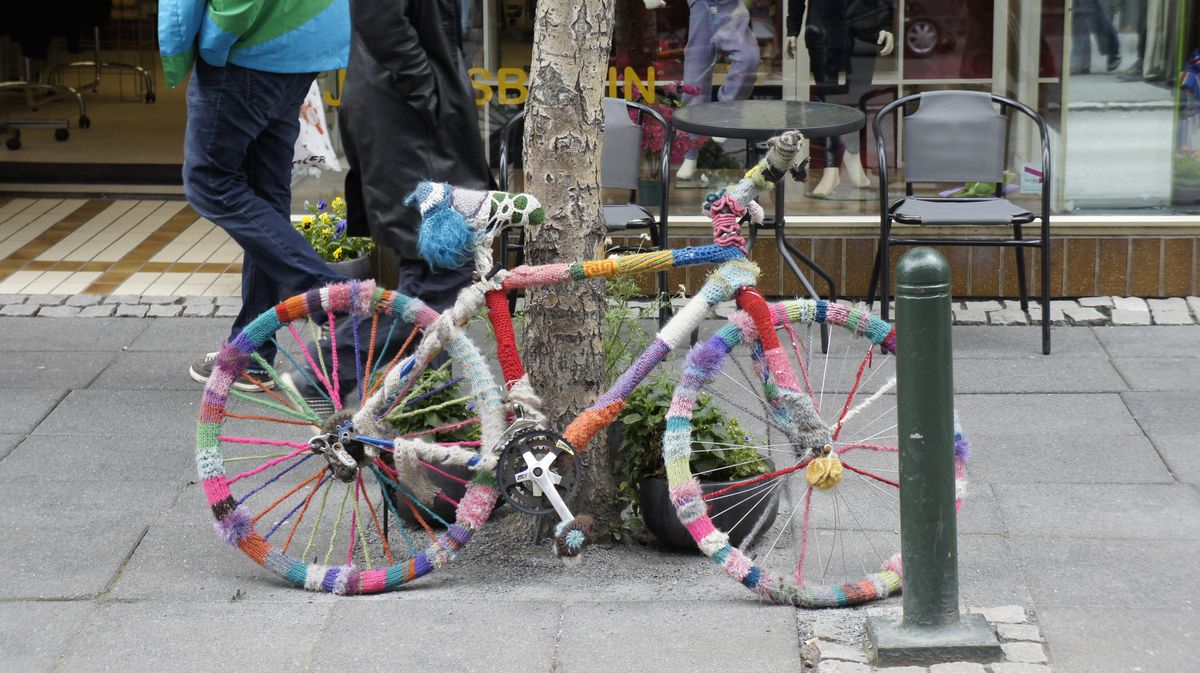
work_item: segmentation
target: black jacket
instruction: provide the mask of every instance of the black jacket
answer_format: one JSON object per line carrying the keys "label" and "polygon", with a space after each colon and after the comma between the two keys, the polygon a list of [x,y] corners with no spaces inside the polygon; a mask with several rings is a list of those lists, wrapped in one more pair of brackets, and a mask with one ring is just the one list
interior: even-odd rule
{"label": "black jacket", "polygon": [[457,0],[350,0],[352,33],[350,57],[339,116],[342,136],[350,166],[346,187],[351,232],[368,229],[377,242],[393,248],[401,260],[417,258],[416,239],[420,212],[402,203],[421,179],[443,180],[461,186],[487,190],[492,182],[478,125],[475,99],[464,62],[461,23]]}

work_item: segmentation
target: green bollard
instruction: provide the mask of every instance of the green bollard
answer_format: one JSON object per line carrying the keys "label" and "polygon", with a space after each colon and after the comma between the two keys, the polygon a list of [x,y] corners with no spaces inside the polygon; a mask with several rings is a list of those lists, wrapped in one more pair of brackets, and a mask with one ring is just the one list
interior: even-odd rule
{"label": "green bollard", "polygon": [[901,550],[903,570],[902,617],[872,615],[867,623],[877,665],[924,665],[955,661],[992,662],[1004,657],[994,633],[981,614],[961,615],[959,610],[954,465],[952,326],[949,266],[943,256],[933,248],[917,247],[902,255],[896,269],[897,394],[900,461]]}

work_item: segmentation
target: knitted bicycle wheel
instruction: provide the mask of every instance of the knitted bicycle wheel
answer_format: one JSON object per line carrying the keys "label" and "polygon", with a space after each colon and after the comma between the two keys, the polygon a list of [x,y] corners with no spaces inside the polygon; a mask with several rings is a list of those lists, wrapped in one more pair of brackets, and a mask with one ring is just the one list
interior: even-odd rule
{"label": "knitted bicycle wheel", "polygon": [[[493,447],[504,427],[500,393],[480,353],[458,328],[416,299],[376,288],[373,282],[351,281],[296,296],[263,313],[220,350],[203,394],[197,433],[196,467],[221,538],[293,584],[311,590],[350,594],[389,591],[448,563],[486,522],[496,502],[493,457],[478,447]],[[269,341],[279,349],[274,367],[257,353]],[[353,382],[347,381],[348,358],[353,359]]]}
{"label": "knitted bicycle wheel", "polygon": [[[806,607],[839,607],[880,599],[898,591],[901,586],[899,488],[895,387],[895,336],[891,325],[860,310],[825,301],[799,300],[771,305],[771,316],[782,333],[779,347],[764,349],[752,320],[741,312],[706,342],[692,348],[667,416],[664,451],[670,495],[679,517],[701,550],[735,579],[766,600]],[[734,485],[714,490],[702,486],[706,453],[742,451],[745,472]],[[778,498],[778,514],[772,526],[761,534],[752,550],[733,548],[728,539],[767,525],[754,519],[758,504]],[[720,446],[699,430],[718,409],[734,428],[725,430],[730,439]],[[964,486],[964,466],[968,447],[955,422],[955,460],[959,505]],[[827,352],[822,352],[819,324],[832,326]],[[759,466],[756,454],[772,459],[772,466]],[[770,569],[786,557],[787,572]]]}

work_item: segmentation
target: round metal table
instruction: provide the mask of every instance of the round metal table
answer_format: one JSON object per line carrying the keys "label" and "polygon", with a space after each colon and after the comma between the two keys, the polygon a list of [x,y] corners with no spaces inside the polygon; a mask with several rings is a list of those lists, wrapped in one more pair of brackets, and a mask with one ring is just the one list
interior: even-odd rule
{"label": "round metal table", "polygon": [[[830,103],[780,100],[739,100],[688,105],[674,111],[671,123],[676,130],[703,135],[761,141],[789,130],[798,130],[808,139],[842,135],[862,129],[866,122],[865,114],[859,109]],[[786,177],[776,184],[774,217],[764,222],[761,228],[774,230],[778,250],[807,292],[816,299],[818,295],[793,258],[798,257],[828,284],[830,290],[829,299],[837,299],[836,285],[831,276],[786,240],[784,210]],[[750,246],[754,241],[759,227],[751,227]]]}

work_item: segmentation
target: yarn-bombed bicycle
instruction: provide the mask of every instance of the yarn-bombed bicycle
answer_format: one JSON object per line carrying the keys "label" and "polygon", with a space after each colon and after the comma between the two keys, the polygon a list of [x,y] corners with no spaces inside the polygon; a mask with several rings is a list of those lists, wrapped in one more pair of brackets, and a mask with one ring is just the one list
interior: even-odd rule
{"label": "yarn-bombed bicycle", "polygon": [[[441,316],[415,299],[355,281],[299,295],[266,312],[222,348],[205,391],[198,428],[197,465],[221,537],[297,586],[340,593],[368,593],[393,589],[448,563],[485,523],[499,496],[526,513],[559,515],[554,548],[562,556],[579,555],[587,541],[588,517],[574,517],[567,503],[577,486],[575,453],[616,417],[629,393],[672,351],[678,349],[717,303],[733,298],[744,311],[716,336],[731,346],[748,342],[750,366],[740,368],[747,389],[764,391],[750,402],[762,411],[763,451],[778,453],[770,438],[802,413],[804,391],[793,390],[775,328],[794,322],[842,324],[854,341],[894,346],[890,326],[863,313],[826,302],[799,301],[769,306],[753,287],[757,269],[746,261],[738,224],[747,211],[761,213],[752,200],[790,168],[800,139],[794,132],[777,138],[767,156],[738,183],[709,199],[715,234],[713,245],[500,271],[463,290],[453,308]],[[547,428],[517,350],[505,292],[513,289],[719,262],[702,288],[661,331],[628,371],[560,434]],[[422,211],[422,253],[434,260],[472,253],[480,272],[491,271],[491,239],[501,227],[539,222],[540,206],[532,197],[424,184],[414,196]],[[805,605],[844,604],[887,595],[897,582],[867,578],[874,591],[843,590],[833,602],[820,599],[837,591],[790,590],[787,582],[746,581],[762,570],[741,571],[743,556],[728,548],[690,493],[678,437],[687,415],[676,413],[668,423],[669,455],[678,506],[701,547],[742,581],[769,598]],[[333,323],[348,319],[354,343],[356,382],[349,395],[339,385],[337,329],[325,328],[331,349],[310,348],[300,333],[305,324],[319,337],[319,322]],[[320,415],[286,378],[254,353],[268,338],[335,410]],[[464,334],[462,326],[487,305],[505,385],[501,390],[478,347]],[[810,429],[808,443],[784,447],[798,465],[827,464],[838,437]],[[741,499],[726,493],[708,503],[709,510],[733,509],[748,498],[767,498],[793,469],[768,475]],[[275,387],[259,382],[265,396],[230,389],[252,361],[265,370]],[[398,417],[428,424],[397,436],[389,422]],[[415,326],[409,337],[399,336],[394,315]],[[224,466],[249,461],[253,467],[230,476]],[[449,356],[454,374],[436,366],[439,352]],[[445,411],[457,405],[469,415],[447,421]],[[711,387],[711,399],[729,399],[727,392]],[[422,338],[411,356],[407,351],[417,332]],[[281,450],[258,455],[263,445]]]}

